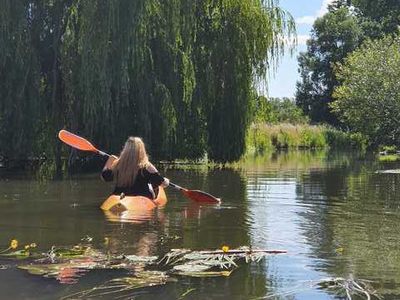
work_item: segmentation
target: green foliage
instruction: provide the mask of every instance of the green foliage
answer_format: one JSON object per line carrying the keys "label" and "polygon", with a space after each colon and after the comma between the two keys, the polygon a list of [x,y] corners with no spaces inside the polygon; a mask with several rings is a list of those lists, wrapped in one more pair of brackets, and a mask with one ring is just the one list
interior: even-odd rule
{"label": "green foliage", "polygon": [[396,154],[389,154],[391,155],[387,155],[379,156],[378,159],[379,162],[395,162],[400,160],[400,156]]}
{"label": "green foliage", "polygon": [[308,117],[304,115],[303,111],[298,107],[297,107],[295,102],[292,99],[284,97],[283,99],[275,98],[271,98],[269,101],[271,106],[272,114],[274,116],[274,121],[270,123],[281,123],[300,124],[304,124],[309,122]]}
{"label": "green foliage", "polygon": [[269,99],[263,96],[256,96],[254,102],[252,109],[252,122],[257,123],[263,123],[276,124],[281,123],[300,124],[304,124],[309,122],[308,117],[304,115],[304,114],[300,108],[296,106],[295,102],[291,99],[285,97],[281,99],[279,98],[271,98]]}
{"label": "green foliage", "polygon": [[248,132],[246,141],[247,149],[247,153],[262,153],[282,149],[321,149],[325,148],[338,149],[356,149],[363,150],[366,146],[366,139],[360,134],[349,133],[338,130],[328,126],[300,125],[285,124],[273,125],[258,123],[251,126]]}
{"label": "green foliage", "polygon": [[342,84],[336,88],[334,96],[336,100],[332,105],[332,107],[346,125],[353,130],[366,136],[372,145],[400,145],[400,125],[398,117],[400,113],[400,83],[398,79],[400,76],[400,37],[398,36],[387,36],[380,40],[369,40],[358,50],[352,53],[343,64],[338,65],[336,70],[338,78],[341,80]]}
{"label": "green foliage", "polygon": [[261,154],[265,152],[271,152],[274,148],[270,135],[266,134],[264,130],[262,130],[259,126],[255,125],[254,125],[250,127],[250,128],[246,138],[246,152],[249,153],[254,153]]}
{"label": "green foliage", "polygon": [[35,133],[34,126],[40,108],[38,88],[39,82],[38,78],[39,74],[39,67],[37,63],[35,50],[31,46],[32,37],[29,28],[28,20],[26,18],[26,8],[23,1],[1,0],[0,19],[0,155],[8,155],[12,153],[14,157],[20,158],[26,155],[30,155],[29,150],[33,142]]}
{"label": "green foliage", "polygon": [[343,60],[349,52],[353,51],[359,44],[362,37],[362,32],[357,19],[345,5],[338,8],[330,7],[330,11],[324,16],[316,20],[313,26],[311,37],[307,44],[307,52],[300,54],[299,61],[301,81],[297,83],[296,101],[297,105],[309,116],[312,122],[325,122],[337,126],[338,122],[336,118],[331,112],[328,105],[332,100],[332,93],[337,83],[332,69],[332,65]]}
{"label": "green foliage", "polygon": [[398,148],[396,145],[381,145],[383,146],[379,147],[379,150],[384,152],[387,153],[396,153]]}
{"label": "green foliage", "polygon": [[253,102],[252,113],[250,114],[254,117],[252,117],[252,121],[255,123],[273,123],[277,122],[277,119],[276,114],[273,110],[273,108],[271,102],[266,97],[262,96],[255,96],[255,98]]}
{"label": "green foliage", "polygon": [[322,127],[305,125],[299,125],[283,124],[277,125],[253,124],[249,130],[247,140],[247,152],[253,152],[260,153],[273,150],[295,148],[293,149],[306,148],[318,148],[327,146],[324,137]]}
{"label": "green foliage", "polygon": [[311,149],[318,148],[322,148],[326,146],[327,142],[323,131],[315,130],[314,131],[312,127],[303,127],[300,131],[300,143],[298,147],[311,148]]}
{"label": "green foliage", "polygon": [[362,151],[366,150],[368,145],[368,141],[366,137],[359,133],[341,131],[332,127],[328,126],[324,133],[327,144],[331,147],[335,149],[357,149]]}
{"label": "green foliage", "polygon": [[253,98],[254,78],[264,78],[266,74],[266,66],[269,60],[273,62],[283,50],[284,46],[281,36],[286,34],[290,37],[294,30],[293,20],[286,13],[275,6],[275,1],[256,1],[227,0],[216,2],[211,2],[201,15],[200,21],[200,28],[195,49],[199,52],[198,86],[206,103],[206,113],[209,155],[211,159],[224,162],[239,159],[244,152],[246,131],[250,122],[251,104]]}
{"label": "green foliage", "polygon": [[396,32],[400,23],[400,2],[395,0],[351,0],[352,4],[355,8],[365,30],[368,36],[372,38],[380,37],[384,34]]}
{"label": "green foliage", "polygon": [[91,1],[69,0],[14,1],[3,0],[0,12],[0,115],[0,149],[6,156],[13,157],[17,154],[26,155],[26,149],[33,149],[35,156],[45,151],[47,156],[56,158],[57,171],[61,169],[61,145],[55,137],[58,130],[65,127],[94,141],[99,147],[118,153],[121,145],[128,135],[143,136],[154,158],[185,158],[192,159],[203,157],[206,152],[213,161],[226,161],[238,159],[244,151],[245,135],[249,123],[255,83],[266,79],[267,65],[275,66],[284,49],[284,40],[292,39],[295,32],[293,18],[280,8],[277,0],[203,0],[199,1],[179,0],[168,1],[152,0],[95,0]]}
{"label": "green foliage", "polygon": [[308,42],[307,52],[300,54],[299,60],[301,79],[297,85],[296,102],[310,118],[312,122],[326,122],[336,126],[340,125],[335,115],[330,108],[330,104],[333,100],[333,91],[339,84],[334,71],[334,67],[337,63],[341,63],[348,54],[355,50],[368,38],[377,39],[388,33],[396,33],[400,24],[400,2],[391,0],[354,0],[350,1],[342,0],[337,0],[329,6],[329,12],[314,22],[311,38]]}

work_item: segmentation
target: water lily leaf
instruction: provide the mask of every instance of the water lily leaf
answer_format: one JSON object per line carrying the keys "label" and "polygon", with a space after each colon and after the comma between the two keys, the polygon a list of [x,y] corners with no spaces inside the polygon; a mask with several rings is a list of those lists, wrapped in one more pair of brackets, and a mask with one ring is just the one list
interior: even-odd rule
{"label": "water lily leaf", "polygon": [[181,265],[177,265],[173,267],[173,270],[180,272],[202,272],[211,269],[211,266],[204,265],[200,264],[185,264]]}
{"label": "water lily leaf", "polygon": [[24,259],[30,257],[31,253],[31,252],[24,249],[23,250],[19,250],[6,253],[4,253],[0,254],[1,257],[5,258],[20,259]]}
{"label": "water lily leaf", "polygon": [[183,276],[198,277],[226,277],[230,276],[233,271],[234,270],[225,270],[223,271],[213,271],[195,272],[189,272],[191,271],[183,272],[179,272],[175,273],[175,274]]}
{"label": "water lily leaf", "polygon": [[4,265],[0,264],[0,270],[5,270],[10,268],[12,266],[8,265]]}
{"label": "water lily leaf", "polygon": [[53,251],[56,257],[69,258],[77,257],[86,255],[87,253],[88,248],[75,247],[73,248],[55,248]]}
{"label": "water lily leaf", "polygon": [[158,257],[156,256],[144,256],[130,255],[126,255],[125,258],[129,261],[135,263],[149,263],[147,264],[154,263],[157,259],[158,261]]}
{"label": "water lily leaf", "polygon": [[35,275],[39,275],[45,277],[51,278],[55,278],[61,283],[69,284],[76,283],[81,276],[90,270],[94,266],[87,266],[89,265],[81,266],[71,264],[67,264],[41,264],[33,265],[35,264],[24,265],[18,266],[19,269],[26,270],[30,274]]}

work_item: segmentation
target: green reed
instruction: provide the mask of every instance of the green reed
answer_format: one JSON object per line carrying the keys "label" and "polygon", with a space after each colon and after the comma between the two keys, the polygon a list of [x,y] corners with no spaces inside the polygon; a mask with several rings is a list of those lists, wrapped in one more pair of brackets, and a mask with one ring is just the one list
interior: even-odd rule
{"label": "green reed", "polygon": [[319,125],[298,124],[300,125],[284,124],[272,125],[271,124],[254,124],[249,128],[246,139],[247,153],[258,153],[271,152],[276,150],[289,149],[315,149],[332,148],[365,149],[367,142],[361,135],[342,131],[327,126]]}

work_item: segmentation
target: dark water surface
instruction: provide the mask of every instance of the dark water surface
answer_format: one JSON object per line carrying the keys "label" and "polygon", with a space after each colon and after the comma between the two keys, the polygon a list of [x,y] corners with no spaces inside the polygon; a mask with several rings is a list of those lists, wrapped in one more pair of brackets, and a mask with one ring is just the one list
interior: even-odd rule
{"label": "dark water surface", "polygon": [[[287,249],[287,254],[272,256],[257,263],[241,264],[230,277],[208,278],[178,277],[178,281],[159,287],[146,288],[130,295],[131,299],[335,299],[335,294],[314,284],[323,278],[338,277],[372,280],[371,284],[384,299],[400,299],[400,174],[376,174],[377,169],[393,169],[400,167],[395,163],[384,164],[353,154],[340,154],[296,152],[249,160],[238,169],[206,170],[166,170],[164,174],[174,182],[185,187],[204,190],[222,198],[223,202],[219,207],[211,206],[200,207],[172,189],[167,190],[169,202],[165,208],[154,212],[147,220],[128,215],[128,222],[119,222],[103,213],[98,207],[112,188],[100,181],[98,175],[74,176],[67,180],[42,183],[14,174],[0,173],[0,250],[7,248],[11,239],[16,238],[21,245],[35,242],[44,253],[54,245],[76,245],[85,235],[93,238],[93,247],[101,248],[106,237],[109,241],[109,246],[114,253],[145,255],[160,255],[173,248],[218,249],[224,244],[234,248],[245,245],[265,249]],[[120,271],[90,271],[75,284],[62,284],[55,279],[31,275],[15,267],[16,261],[0,260],[0,265],[8,267],[0,270],[0,299],[56,299],[103,283],[112,278],[127,275]],[[118,297],[110,294],[109,299]]]}

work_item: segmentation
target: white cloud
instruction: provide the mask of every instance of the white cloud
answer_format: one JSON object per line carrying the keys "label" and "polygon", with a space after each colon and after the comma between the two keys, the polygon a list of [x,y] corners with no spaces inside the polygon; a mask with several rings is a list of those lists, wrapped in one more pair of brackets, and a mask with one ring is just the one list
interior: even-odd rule
{"label": "white cloud", "polygon": [[314,16],[302,16],[304,17],[297,18],[296,21],[297,24],[303,24],[312,25],[316,19]]}
{"label": "white cloud", "polygon": [[320,8],[317,13],[317,17],[321,17],[327,13],[328,11],[328,5],[334,2],[336,0],[323,0],[323,2]]}
{"label": "white cloud", "polygon": [[306,45],[307,40],[310,39],[310,35],[298,35],[297,38],[297,44],[300,45]]}
{"label": "white cloud", "polygon": [[303,24],[312,25],[317,18],[321,17],[327,13],[328,11],[328,5],[334,2],[336,0],[323,0],[321,6],[318,11],[317,10],[314,16],[305,16],[297,18],[296,21],[297,24]]}

